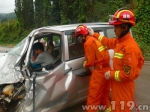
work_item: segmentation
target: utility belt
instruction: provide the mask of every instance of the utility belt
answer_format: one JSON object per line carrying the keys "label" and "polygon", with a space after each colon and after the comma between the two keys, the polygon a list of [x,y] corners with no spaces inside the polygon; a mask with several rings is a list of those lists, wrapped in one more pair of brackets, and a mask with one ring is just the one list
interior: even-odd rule
{"label": "utility belt", "polygon": [[95,65],[94,68],[96,70],[102,70],[108,68],[110,68],[110,65],[108,64],[101,64],[103,65],[98,64],[100,65]]}

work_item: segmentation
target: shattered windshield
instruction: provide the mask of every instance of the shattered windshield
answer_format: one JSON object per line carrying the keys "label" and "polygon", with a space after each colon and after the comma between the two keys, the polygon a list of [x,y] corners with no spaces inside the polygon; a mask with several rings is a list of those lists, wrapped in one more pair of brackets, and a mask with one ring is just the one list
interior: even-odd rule
{"label": "shattered windshield", "polygon": [[26,39],[28,38],[25,38],[13,48],[7,53],[10,55],[12,55],[16,57],[19,57],[23,51],[24,46],[26,42]]}
{"label": "shattered windshield", "polygon": [[24,51],[24,49],[26,42],[27,38],[24,39],[18,44],[7,53],[6,56],[5,55],[1,61],[0,59],[0,63],[3,63],[2,67],[0,69],[0,84],[13,83],[20,82],[18,81],[23,80],[23,77],[21,73],[14,70],[15,65],[17,61],[21,56]]}
{"label": "shattered windshield", "polygon": [[13,48],[9,51],[6,59],[4,65],[3,63],[3,67],[7,67],[5,66],[12,68],[13,68],[16,62],[17,60],[18,62],[18,60],[24,51],[24,47],[26,43],[27,38],[25,38]]}

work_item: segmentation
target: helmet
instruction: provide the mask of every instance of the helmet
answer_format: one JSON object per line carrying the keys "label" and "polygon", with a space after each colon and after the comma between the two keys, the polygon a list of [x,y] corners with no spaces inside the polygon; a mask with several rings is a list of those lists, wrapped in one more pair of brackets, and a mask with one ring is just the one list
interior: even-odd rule
{"label": "helmet", "polygon": [[133,27],[135,24],[135,17],[132,11],[127,9],[120,9],[116,11],[114,15],[110,15],[109,24],[112,25],[119,25],[125,23],[130,23]]}
{"label": "helmet", "polygon": [[87,26],[83,25],[80,25],[76,28],[75,33],[75,37],[82,35],[80,36],[86,36],[88,34],[88,30]]}

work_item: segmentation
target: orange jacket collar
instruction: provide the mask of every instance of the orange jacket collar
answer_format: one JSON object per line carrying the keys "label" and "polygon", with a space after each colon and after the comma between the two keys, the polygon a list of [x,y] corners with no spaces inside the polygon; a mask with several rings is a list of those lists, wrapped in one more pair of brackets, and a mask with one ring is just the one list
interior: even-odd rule
{"label": "orange jacket collar", "polygon": [[118,38],[118,42],[122,42],[126,40],[127,40],[132,37],[129,31],[124,37],[120,38]]}
{"label": "orange jacket collar", "polygon": [[93,36],[87,35],[86,37],[86,41]]}

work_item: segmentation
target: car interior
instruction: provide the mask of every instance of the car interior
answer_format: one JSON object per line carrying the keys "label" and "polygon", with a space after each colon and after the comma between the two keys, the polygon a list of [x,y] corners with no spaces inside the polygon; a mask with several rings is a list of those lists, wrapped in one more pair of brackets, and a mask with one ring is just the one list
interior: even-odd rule
{"label": "car interior", "polygon": [[[44,50],[49,52],[52,56],[54,60],[53,63],[49,64],[45,66],[43,66],[39,68],[32,68],[31,66],[32,71],[42,71],[42,68],[46,68],[44,69],[49,70],[53,69],[61,63],[61,37],[60,39],[61,35],[56,34],[52,33],[51,34],[45,35],[44,36],[36,37],[38,39],[34,41],[34,43],[38,41],[42,43],[43,43],[44,47]],[[30,52],[33,53],[33,52],[34,51]],[[31,55],[32,57],[32,54]]]}
{"label": "car interior", "polygon": [[68,39],[69,53],[69,60],[75,59],[81,57],[83,57],[85,55],[84,52],[84,44],[78,41],[78,38],[74,38],[74,33],[69,34],[67,35]]}

